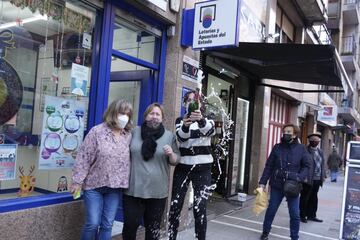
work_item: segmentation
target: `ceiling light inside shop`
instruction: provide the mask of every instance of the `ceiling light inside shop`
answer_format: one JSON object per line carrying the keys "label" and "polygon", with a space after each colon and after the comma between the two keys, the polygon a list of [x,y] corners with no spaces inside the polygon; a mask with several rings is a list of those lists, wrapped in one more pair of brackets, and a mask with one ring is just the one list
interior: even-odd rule
{"label": "ceiling light inside shop", "polygon": [[227,69],[226,71],[223,67],[219,72],[220,74],[228,72],[227,71]]}
{"label": "ceiling light inside shop", "polygon": [[[21,20],[20,23],[23,24],[29,23],[41,20],[47,21],[48,17],[47,15],[35,15],[35,16],[27,18]],[[5,23],[0,25],[0,29],[11,28],[9,27],[19,26],[19,21],[15,21],[13,22]]]}

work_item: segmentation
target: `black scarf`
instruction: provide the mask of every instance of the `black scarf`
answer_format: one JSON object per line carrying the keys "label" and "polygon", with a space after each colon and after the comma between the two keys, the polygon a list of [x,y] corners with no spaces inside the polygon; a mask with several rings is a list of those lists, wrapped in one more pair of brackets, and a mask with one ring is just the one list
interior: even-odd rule
{"label": "black scarf", "polygon": [[145,161],[147,161],[153,157],[156,150],[157,145],[156,140],[158,139],[164,134],[165,130],[164,125],[163,127],[162,122],[159,127],[154,129],[155,128],[151,128],[146,125],[146,122],[144,122],[141,127],[141,136],[143,140],[141,151],[141,153]]}

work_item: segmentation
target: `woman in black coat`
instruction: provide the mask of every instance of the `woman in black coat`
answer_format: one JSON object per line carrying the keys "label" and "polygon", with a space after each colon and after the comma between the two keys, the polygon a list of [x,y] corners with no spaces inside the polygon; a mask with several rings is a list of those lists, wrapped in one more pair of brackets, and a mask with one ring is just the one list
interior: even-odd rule
{"label": "woman in black coat", "polygon": [[[260,238],[262,240],[267,240],[271,227],[274,218],[283,198],[285,197],[283,187],[286,179],[294,180],[299,183],[303,181],[308,174],[309,164],[309,155],[304,145],[300,144],[298,138],[299,128],[293,124],[286,124],[283,128],[283,134],[281,143],[275,145],[272,150],[270,155],[267,161],[261,178],[259,182],[260,187],[265,188],[268,181],[271,188],[269,205],[266,212],[263,227],[263,232]],[[290,236],[292,240],[298,240],[299,238],[300,215],[299,210],[299,196],[291,197],[286,196],[286,198],[288,205],[290,217]]]}

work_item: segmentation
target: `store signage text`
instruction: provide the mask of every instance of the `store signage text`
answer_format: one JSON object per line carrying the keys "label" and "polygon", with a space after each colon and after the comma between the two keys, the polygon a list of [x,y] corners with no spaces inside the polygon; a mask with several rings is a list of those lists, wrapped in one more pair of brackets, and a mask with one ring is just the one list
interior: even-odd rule
{"label": "store signage text", "polygon": [[215,1],[211,1],[196,3],[195,6],[194,29],[193,42],[193,49],[204,48],[210,48],[222,46],[233,46],[238,44],[238,29],[239,7],[239,0],[232,0],[222,1],[219,0]]}

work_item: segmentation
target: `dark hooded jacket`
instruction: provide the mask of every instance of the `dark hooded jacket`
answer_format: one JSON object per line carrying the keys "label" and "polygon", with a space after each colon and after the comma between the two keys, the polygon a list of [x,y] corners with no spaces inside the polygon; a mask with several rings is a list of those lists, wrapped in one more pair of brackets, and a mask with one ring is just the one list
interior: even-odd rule
{"label": "dark hooded jacket", "polygon": [[301,144],[296,139],[291,143],[283,142],[275,145],[272,150],[270,155],[267,160],[262,176],[258,184],[266,185],[269,179],[270,179],[269,185],[282,190],[285,179],[290,179],[295,180],[299,182],[303,182],[307,178],[310,165],[310,156],[305,146]]}

